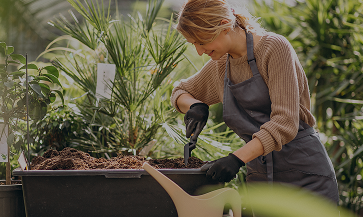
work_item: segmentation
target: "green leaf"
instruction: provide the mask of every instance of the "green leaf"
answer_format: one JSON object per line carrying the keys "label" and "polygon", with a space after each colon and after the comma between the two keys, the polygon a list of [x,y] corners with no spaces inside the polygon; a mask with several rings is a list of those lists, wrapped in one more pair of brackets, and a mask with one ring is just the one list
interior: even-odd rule
{"label": "green leaf", "polygon": [[12,133],[8,136],[7,141],[8,146],[11,146],[13,143],[15,137],[14,133]]}
{"label": "green leaf", "polygon": [[19,151],[23,142],[21,139],[20,141],[16,142],[13,146],[17,151]]}
{"label": "green leaf", "polygon": [[48,71],[48,73],[52,74],[53,75],[57,78],[59,78],[59,72],[56,67],[52,66],[47,66],[43,68]]}
{"label": "green leaf", "polygon": [[46,95],[48,95],[50,92],[50,87],[46,84],[42,83],[38,83],[41,88],[42,92]]}
{"label": "green leaf", "polygon": [[13,53],[14,51],[14,47],[12,46],[6,46],[6,55],[9,55]]}
{"label": "green leaf", "polygon": [[0,46],[4,48],[5,50],[6,48],[6,43],[4,42],[0,42]]}
{"label": "green leaf", "polygon": [[46,89],[50,91],[50,89],[49,85],[48,85],[44,83],[38,83],[41,87]]}
{"label": "green leaf", "polygon": [[40,85],[38,84],[29,84],[32,90],[37,93],[40,98],[44,98],[46,97],[42,94]]}
{"label": "green leaf", "polygon": [[10,55],[13,60],[18,60],[20,63],[25,64],[26,64],[26,59],[23,55],[17,54],[12,54]]}
{"label": "green leaf", "polygon": [[19,62],[10,60],[8,60],[8,63],[17,64],[19,64]]}
{"label": "green leaf", "polygon": [[53,81],[49,78],[46,76],[38,76],[33,79],[35,80],[41,80],[53,83]]}
{"label": "green leaf", "polygon": [[48,77],[48,78],[52,80],[52,83],[55,83],[62,87],[62,86],[59,81],[58,78],[51,74],[45,74],[43,75]]}
{"label": "green leaf", "polygon": [[10,75],[15,76],[19,76],[20,77],[24,75],[25,73],[26,72],[16,71],[15,72],[11,72]]}
{"label": "green leaf", "polygon": [[46,115],[47,111],[47,104],[44,102],[40,102],[36,101],[30,105],[30,110],[29,115],[31,119],[36,120],[40,120]]}
{"label": "green leaf", "polygon": [[[33,69],[38,70],[38,67],[34,64],[28,64],[28,69]],[[22,66],[19,70],[21,70],[26,69],[26,65]]]}
{"label": "green leaf", "polygon": [[63,106],[64,104],[64,100],[63,93],[61,91],[57,90],[52,90],[57,93],[58,93],[58,94],[60,97],[62,101]]}
{"label": "green leaf", "polygon": [[14,84],[14,82],[12,81],[8,81],[10,82],[4,82],[4,85],[9,88],[11,88]]}
{"label": "green leaf", "polygon": [[25,95],[22,99],[17,102],[17,106],[19,107],[23,107],[26,103],[26,99]]}
{"label": "green leaf", "polygon": [[53,103],[56,99],[56,95],[53,93],[51,93],[49,97],[50,101],[50,103]]}

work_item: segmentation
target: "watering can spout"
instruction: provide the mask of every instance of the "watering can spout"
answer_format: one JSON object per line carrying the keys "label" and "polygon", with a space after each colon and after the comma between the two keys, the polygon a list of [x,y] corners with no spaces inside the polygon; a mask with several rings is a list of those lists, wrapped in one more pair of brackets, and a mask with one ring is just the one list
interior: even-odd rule
{"label": "watering can spout", "polygon": [[157,170],[152,167],[152,166],[145,162],[143,165],[143,168],[164,188],[172,199],[173,201],[178,200],[176,201],[183,200],[189,196],[182,188],[172,181],[167,177]]}
{"label": "watering can spout", "polygon": [[188,217],[192,216],[205,217],[221,217],[223,214],[224,207],[227,203],[231,205],[234,217],[241,217],[241,201],[239,193],[235,189],[229,188],[222,188],[202,195],[196,196],[192,196],[188,194],[179,186],[163,174],[145,162],[142,167],[167,191],[173,201],[178,213],[178,217]]}

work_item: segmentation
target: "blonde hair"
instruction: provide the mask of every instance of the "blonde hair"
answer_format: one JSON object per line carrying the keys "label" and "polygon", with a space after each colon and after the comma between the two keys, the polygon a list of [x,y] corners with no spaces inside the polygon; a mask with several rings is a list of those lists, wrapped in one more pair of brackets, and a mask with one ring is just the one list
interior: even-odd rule
{"label": "blonde hair", "polygon": [[[266,31],[261,27],[257,21],[246,9],[241,7],[235,10],[228,4],[226,0],[188,0],[182,7],[178,15],[178,22],[175,27],[183,36],[195,39],[199,43],[208,43],[212,41],[224,30],[239,27],[246,30],[246,31],[258,34],[262,34]],[[229,22],[221,25],[222,19],[228,20]]]}

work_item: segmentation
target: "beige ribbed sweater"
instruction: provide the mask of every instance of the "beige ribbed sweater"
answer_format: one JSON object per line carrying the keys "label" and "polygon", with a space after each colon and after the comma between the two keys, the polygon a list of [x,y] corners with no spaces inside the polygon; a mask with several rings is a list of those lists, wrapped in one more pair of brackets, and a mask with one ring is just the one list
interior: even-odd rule
{"label": "beige ribbed sweater", "polygon": [[[310,111],[310,99],[307,79],[304,71],[293,48],[286,38],[280,35],[268,31],[260,40],[254,48],[254,53],[259,71],[269,89],[270,98],[272,103],[270,121],[262,125],[259,131],[254,134],[253,138],[257,137],[261,142],[264,148],[264,156],[274,150],[280,151],[283,145],[294,139],[298,131],[299,119],[312,126],[315,124],[315,120]],[[178,86],[174,88],[171,98],[171,102],[176,109],[181,112],[177,106],[176,102],[179,96],[185,93],[189,93],[195,98],[209,105],[215,104],[223,101],[225,65],[227,56],[226,54],[219,60],[214,61],[212,60],[208,61],[200,71],[186,80],[182,80]],[[229,79],[235,84],[242,82],[254,76],[247,61],[247,54],[237,59],[230,58],[230,71],[228,74]]]}

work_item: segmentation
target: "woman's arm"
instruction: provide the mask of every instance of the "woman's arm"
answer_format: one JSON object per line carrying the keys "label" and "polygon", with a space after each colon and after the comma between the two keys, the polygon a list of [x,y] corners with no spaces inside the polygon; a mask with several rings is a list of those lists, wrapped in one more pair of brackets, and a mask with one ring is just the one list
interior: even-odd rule
{"label": "woman's arm", "polygon": [[202,101],[196,99],[191,95],[187,93],[183,93],[185,94],[180,95],[180,97],[178,98],[176,103],[181,112],[185,114],[189,109],[192,104],[197,103]]}
{"label": "woman's arm", "polygon": [[[178,111],[182,113],[186,113],[190,107],[190,105],[196,102],[202,102],[208,105],[212,105],[221,102],[223,99],[223,95],[220,93],[223,93],[223,79],[220,79],[221,72],[224,75],[225,64],[227,55],[216,62],[211,60],[206,63],[200,71],[187,79],[182,79],[178,85],[173,89],[170,100],[172,104],[176,109]],[[188,100],[183,99],[184,97],[189,98]],[[178,107],[185,107],[181,108]]]}
{"label": "woman's arm", "polygon": [[[262,145],[259,139],[255,138],[249,142],[245,145],[234,152],[233,154],[240,158],[244,163],[246,163],[256,158],[264,153],[264,150]],[[177,100],[177,104],[180,110],[184,113],[186,113],[189,109],[192,104],[202,101],[196,100],[192,95],[185,93],[187,94],[182,94]]]}
{"label": "woman's arm", "polygon": [[253,139],[245,145],[234,152],[232,153],[235,155],[239,158],[245,163],[246,163],[264,154],[264,150],[262,144],[258,138],[256,137]]}

